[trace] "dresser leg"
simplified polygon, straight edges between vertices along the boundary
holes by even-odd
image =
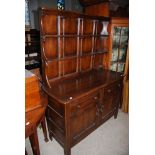
[[[118,114],[118,110],[116,110],[116,112],[114,114],[114,119],[116,119]]]
[[[50,131],[49,136],[49,137],[52,142],[53,138],[53,135]]]
[[[45,143],[46,142],[48,142],[49,141],[47,136],[47,132],[45,120],[45,115],[43,119],[41,122],[43,132],[44,136]]]
[[[25,148],[25,155],[29,155],[28,154],[26,150]]]
[[[71,148],[65,148],[64,151],[64,155],[71,155]]]

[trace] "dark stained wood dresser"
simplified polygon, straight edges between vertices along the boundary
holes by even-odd
[[[65,155],[71,155],[71,147],[72,147],[97,128],[112,116],[117,117],[118,109],[121,99],[123,77],[118,73],[108,70],[108,61],[107,61],[109,54],[107,44],[108,46],[108,35],[107,28],[110,18],[90,16],[73,12],[42,9],[40,11],[40,24],[41,40],[42,68],[43,88],[48,95],[48,106],[46,115],[50,138],[54,137],[64,149]]]

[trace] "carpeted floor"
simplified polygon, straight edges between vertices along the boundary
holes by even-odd
[[[117,119],[112,118],[106,122],[92,133],[71,149],[71,154],[74,155],[129,155],[129,119],[128,114],[119,111]],[[58,144],[56,140],[50,141],[48,143],[44,143],[42,130],[38,127],[38,133],[40,149],[41,155],[64,155],[64,152],[62,147]],[[30,146],[29,139],[27,138],[25,143],[26,147],[26,149],[29,155],[32,155],[32,151]]]

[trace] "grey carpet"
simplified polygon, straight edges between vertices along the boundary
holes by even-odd
[[[106,122],[92,133],[71,149],[71,154],[74,155],[129,155],[129,121],[128,114],[119,111],[117,119],[112,118]],[[56,140],[50,141],[47,143],[44,142],[42,130],[38,127],[38,135],[39,139],[40,151],[41,155],[64,155],[64,152],[62,147],[58,144]],[[32,155],[32,151],[30,146],[29,139],[27,138],[25,143],[26,149],[29,155]]]

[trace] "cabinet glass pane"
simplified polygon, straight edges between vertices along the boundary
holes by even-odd
[[[117,47],[113,47],[112,52],[112,61],[117,61],[118,59],[118,48]]]
[[[113,45],[117,46],[119,44],[120,40],[120,36],[116,35],[113,36],[113,42],[112,40],[113,44]]]
[[[118,26],[120,27],[115,26],[113,27],[112,44],[112,56],[111,61],[110,68],[112,71],[123,72],[125,67],[126,58],[128,42],[129,30],[129,28],[128,27],[124,27]]]
[[[119,72],[123,72],[124,70],[125,63],[124,65],[124,63],[120,63],[119,62],[117,71]]]
[[[124,62],[125,62],[126,58],[126,54],[127,48],[126,47],[122,47],[121,49],[120,47],[119,54],[119,59],[117,60]]]
[[[121,44],[126,45],[128,44],[128,36],[126,36],[122,35],[121,38],[120,44],[123,45]]]
[[[121,27],[116,27],[116,25],[113,29],[113,35],[120,35],[121,31]]]
[[[120,44],[123,45],[121,44],[126,45],[128,44],[128,39],[129,31],[128,27],[122,27],[121,32],[121,37]]]
[[[110,70],[115,71],[116,71],[117,67],[117,63],[111,63],[110,68]]]
[[[125,36],[128,36],[129,34],[129,28],[127,27],[122,27],[122,28],[121,32],[122,30],[121,34]]]

